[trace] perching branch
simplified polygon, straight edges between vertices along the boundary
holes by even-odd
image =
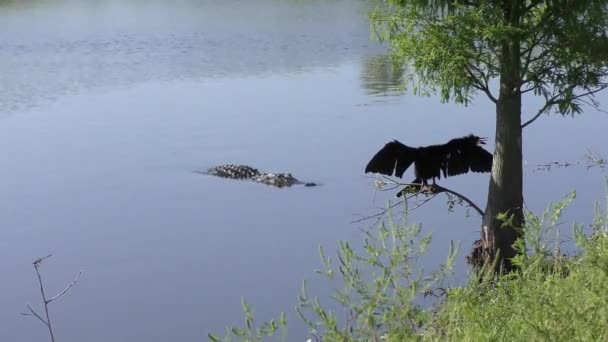
[[[461,194],[449,189],[435,184],[433,187],[437,190],[432,192],[436,194],[443,192],[445,192],[453,195],[465,201],[470,206],[478,212],[480,216],[484,217],[484,211],[467,197]]]
[[[45,257],[36,259],[33,263],[38,279],[41,294],[43,301],[45,312],[46,319],[39,315],[28,303],[26,306],[30,312],[28,313],[22,313],[22,315],[29,316],[34,316],[47,326],[49,333],[51,341],[55,342],[53,330],[48,307],[51,302],[59,298],[68,292],[69,289],[76,284],[80,277],[83,271],[80,271],[76,278],[70,283],[60,292],[48,300],[46,296],[42,279],[39,269],[42,261],[53,256],[50,254]]]
[[[484,215],[484,211],[470,199],[459,193],[450,189],[435,184],[412,193],[402,200],[390,205],[388,208],[383,209],[378,213],[360,218],[351,222],[352,223],[356,223],[375,218],[375,222],[371,227],[375,226],[382,218],[385,214],[398,205],[403,203],[420,194],[431,196],[425,199],[409,210],[415,210],[431,200],[441,193],[447,193],[457,197],[465,202],[477,212],[482,218]],[[420,188],[421,184],[411,183],[401,183],[390,180],[390,178],[383,176],[383,178],[389,179],[389,182],[377,180],[377,183],[388,184],[395,184],[397,185],[390,188],[393,189],[399,186],[412,187]],[[404,187],[400,192],[406,193]]]
[[[426,203],[431,199],[435,197],[436,195],[444,192],[455,196],[466,202],[469,206],[476,210],[483,218],[484,214],[484,211],[472,201],[465,196],[459,193],[447,188],[441,186],[436,184],[431,185],[420,190],[412,196],[422,193],[433,196],[429,199],[425,200],[422,204]],[[400,185],[421,187],[421,184],[400,184]],[[420,205],[416,206],[417,209]]]

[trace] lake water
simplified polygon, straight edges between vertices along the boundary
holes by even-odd
[[[37,257],[54,254],[41,268],[48,292],[59,292],[82,268],[84,272],[77,285],[51,306],[57,341],[205,341],[208,332],[222,332],[225,326],[242,322],[240,299],[246,297],[261,320],[288,312],[291,340],[305,340],[306,333],[293,311],[302,278],[311,280],[311,293],[326,296],[332,288],[312,272],[320,265],[317,248],[321,243],[332,256],[338,240],[361,241],[361,232],[370,222],[350,223],[361,215],[373,214],[395,194],[373,192],[374,177],[363,173],[366,162],[387,141],[394,138],[413,146],[439,143],[470,133],[492,137],[494,133],[494,107],[481,96],[469,108],[439,103],[438,99],[396,95],[399,76],[383,65],[385,48],[369,40],[366,2],[338,1],[237,1],[183,0],[170,5],[162,1],[58,1],[0,2],[0,189],[0,275],[0,341],[45,341],[45,327],[31,317],[21,316],[27,302],[39,308],[39,292],[31,262]],[[544,117],[524,131],[526,205],[537,212],[575,187],[578,195],[564,219],[567,236],[571,222],[591,223],[593,201],[604,199],[604,169],[586,169],[583,157],[588,149],[606,157],[608,114],[591,110],[577,118]],[[425,265],[430,269],[444,260],[449,240],[462,240],[456,283],[465,279],[464,255],[478,237],[479,221],[474,212],[467,218],[462,207],[448,214],[445,200],[440,197],[411,213],[410,221],[423,223],[423,231],[435,234]],[[321,187],[276,189],[257,184],[203,176],[194,172],[220,163],[245,163],[267,171],[290,172],[302,180],[323,183]],[[440,184],[466,194],[483,208],[487,191],[488,173],[443,179]],[[536,165],[555,161],[571,161],[572,167],[538,171]],[[523,105],[532,112],[538,101],[529,97]],[[605,104],[608,97],[603,93],[597,98]]]

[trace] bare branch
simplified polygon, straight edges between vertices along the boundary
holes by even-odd
[[[36,259],[33,263],[38,280],[43,303],[45,312],[46,319],[39,315],[28,303],[26,306],[31,313],[22,313],[22,315],[27,316],[34,316],[37,318],[47,326],[51,342],[55,342],[54,334],[49,312],[49,304],[53,301],[59,298],[69,291],[69,289],[76,284],[80,277],[83,271],[80,271],[76,278],[63,289],[63,290],[53,297],[49,299],[47,299],[45,292],[41,274],[40,273],[40,268],[42,261],[53,256],[50,254],[45,257]]]
[[[73,286],[76,284],[82,273],[82,271],[80,271],[74,280],[70,283],[59,293],[50,299],[46,302],[48,304],[62,296]]]
[[[43,260],[48,258],[52,256],[51,254],[43,258],[40,258],[33,262],[34,267],[39,281],[41,295],[43,300],[45,312],[46,320],[46,324],[48,328],[50,337],[52,342],[55,342],[54,335],[52,327],[49,313],[48,304],[45,294],[44,288],[41,276],[39,270],[40,265]]]
[[[403,203],[409,199],[410,199],[415,195],[411,195],[406,198],[407,199],[401,200],[391,205],[387,208],[383,208],[381,212],[379,213],[368,216],[365,216],[361,218],[360,218],[350,222],[353,223],[358,223],[373,218],[377,218],[382,216],[390,210]]]
[[[54,255],[50,254],[46,256],[41,258],[36,259],[33,263],[34,266],[36,267],[40,265],[42,261],[49,258],[53,256]]]
[[[598,166],[601,168],[605,168],[608,163],[608,160],[602,157],[598,154],[597,153],[593,153],[590,149],[586,148],[588,153],[584,155],[587,165],[587,169],[591,168],[592,167]]]
[[[368,229],[368,230],[374,227],[382,218],[385,214],[395,207],[408,201],[412,198],[421,194],[430,196],[408,210],[415,210],[428,202],[434,198],[439,194],[443,192],[456,196],[465,202],[483,217],[484,211],[471,200],[465,196],[453,190],[435,184],[429,187],[426,187],[418,191],[412,193],[402,200],[395,203],[375,214],[357,219],[350,223],[356,223],[375,218],[374,222]],[[410,183],[401,183],[390,180],[390,178],[382,176],[390,181],[383,184],[397,184],[400,186],[410,187],[408,186],[420,187],[422,184]],[[404,187],[399,193],[406,194]]]
[[[34,316],[37,318],[48,327],[49,325],[49,323],[40,316],[28,303],[26,306],[29,309],[30,313],[21,313],[22,315],[27,316]]]
[[[551,104],[549,104],[549,100],[537,113],[536,115],[535,115],[529,120],[523,124],[522,124],[521,128],[522,130],[527,126],[532,123],[540,117]]]
[[[374,215],[364,216],[355,220],[351,221],[351,223],[357,223],[371,219],[375,219],[374,223],[367,228],[367,231],[371,230],[375,226],[379,223],[384,215],[392,209],[401,204],[420,194],[424,194],[423,190],[413,193],[406,197],[404,199],[392,204],[387,208],[378,208],[382,210]],[[386,190],[382,189],[381,191],[386,191],[391,190],[403,185],[419,187],[422,184],[399,183],[394,181],[386,176],[381,176],[389,181],[383,181],[379,179],[376,181],[382,184],[389,184],[393,185],[391,188]]]
[[[420,203],[413,207],[408,209],[409,210],[414,210],[420,207],[428,202],[438,195],[440,193],[433,193],[432,195],[424,200]]]

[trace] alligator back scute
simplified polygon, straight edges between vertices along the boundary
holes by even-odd
[[[210,175],[216,176],[224,178],[237,179],[253,179],[261,174],[258,170],[252,167],[245,165],[225,164],[227,165],[221,165],[210,168],[207,172]]]

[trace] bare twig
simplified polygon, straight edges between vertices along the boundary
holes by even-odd
[[[27,316],[34,316],[47,326],[49,325],[47,321],[43,318],[28,304],[25,306],[29,309],[30,313],[21,313],[22,315]]]
[[[371,219],[375,219],[375,221],[368,229],[368,230],[377,225],[385,214],[395,207],[421,194],[429,196],[408,210],[415,210],[428,202],[434,198],[440,193],[446,192],[445,193],[453,195],[465,202],[483,217],[484,211],[471,200],[465,196],[453,190],[435,184],[429,187],[425,187],[418,191],[412,193],[403,199],[383,209],[379,212],[375,214],[367,216],[351,221],[351,223],[357,223]],[[385,176],[381,177],[387,180],[376,179],[376,188],[383,192],[382,185],[391,184],[391,189],[401,186],[419,188],[422,184],[408,183],[399,183]],[[404,190],[401,190],[399,193],[407,194]]]
[[[49,258],[53,256],[54,255],[50,254],[46,256],[41,258],[36,259],[33,263],[33,264],[36,268],[38,264],[39,266],[43,260],[44,262],[44,260]]]
[[[409,210],[414,210],[420,207],[428,202],[438,195],[438,193],[433,193],[432,195],[424,200],[420,203],[419,203],[413,207],[408,209]]]
[[[79,279],[83,271],[80,271],[76,278],[70,283],[60,292],[48,300],[46,296],[42,279],[39,269],[43,260],[50,258],[53,254],[50,254],[45,257],[36,259],[33,263],[38,280],[41,294],[44,306],[45,313],[46,319],[39,315],[28,303],[26,306],[30,312],[28,313],[22,313],[22,315],[29,316],[34,316],[47,326],[51,342],[55,342],[54,334],[50,317],[49,310],[49,304],[53,301],[59,298],[67,293],[69,289],[75,285]]]
[[[53,255],[48,255],[47,257],[38,259],[33,263],[39,282],[41,294],[43,299],[46,318],[46,324],[49,331],[49,334],[52,342],[56,341],[55,340],[49,313],[48,306],[48,302],[45,295],[44,288],[41,276],[39,270],[40,265],[43,260],[52,256]]]
[[[523,124],[521,126],[522,131],[525,127],[529,125],[535,121],[553,105],[555,104],[553,99],[551,99],[546,102],[544,106],[540,109],[538,111],[532,118]]]
[[[398,205],[404,203],[404,200],[402,200],[392,204],[387,208],[381,209],[383,210],[379,213],[374,214],[369,216],[366,216],[350,222],[352,223],[357,223],[374,218],[383,216],[384,214]]]
[[[587,169],[594,167],[596,167],[605,168],[608,163],[608,160],[593,152],[589,149],[587,147],[587,154],[585,154],[585,158],[587,165]]]
[[[56,295],[47,301],[47,304],[50,303],[55,300],[64,295],[70,288],[76,284],[80,277],[82,273],[82,271],[80,271],[74,280],[66,286],[66,288]]]
[[[365,231],[368,232],[380,222],[385,214],[397,206],[400,205],[414,197],[420,194],[424,194],[424,192],[418,191],[404,198],[404,199],[392,204],[387,208],[379,208],[381,211],[375,214],[367,216],[364,216],[355,220],[351,221],[351,223],[357,223],[371,219],[375,219],[374,223],[369,226]],[[394,189],[400,186],[405,185],[420,187],[420,184],[411,184],[399,183],[392,180],[389,177],[381,176],[387,180],[385,181],[378,179],[376,180],[377,190],[386,191]],[[391,188],[386,190],[382,189],[382,185],[386,184],[391,184]]]

